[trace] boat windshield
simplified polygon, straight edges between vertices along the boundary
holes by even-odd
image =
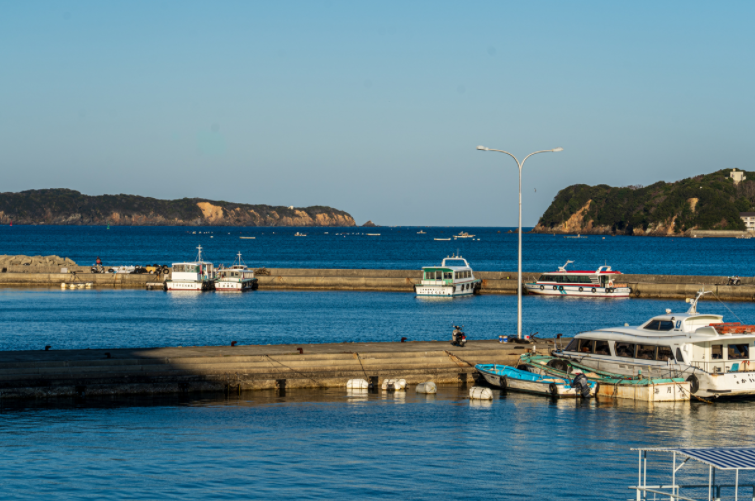
[[[669,320],[653,320],[647,325],[642,329],[646,330],[663,331],[668,331],[673,330],[674,326],[674,322]]]
[[[464,260],[458,259],[445,259],[444,262],[444,266],[464,267],[467,266],[466,262]]]

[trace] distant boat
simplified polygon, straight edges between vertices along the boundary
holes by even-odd
[[[299,237],[305,237],[308,235],[298,232],[296,232],[294,236]]]
[[[417,231],[417,234],[426,234],[426,232],[422,231],[421,229],[418,233]]]
[[[452,239],[450,238],[434,238],[434,240],[439,241],[449,241]]]
[[[379,236],[382,234],[374,233],[368,233],[365,235],[370,236]]]
[[[241,236],[240,239],[254,239],[257,237],[253,237]]]
[[[579,233],[577,236],[566,236],[563,238],[570,239],[586,239],[589,237],[585,236],[581,236]]]

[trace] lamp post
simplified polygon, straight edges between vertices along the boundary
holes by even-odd
[[[522,170],[524,164],[529,157],[535,154],[546,152],[559,152],[564,150],[560,147],[554,149],[546,150],[542,150],[531,153],[525,157],[521,163],[513,154],[503,150],[493,149],[482,146],[477,146],[477,150],[486,151],[492,151],[504,153],[512,157],[517,163],[519,171],[519,205],[518,238],[518,280],[517,327],[517,335],[520,340],[522,337],[522,194],[521,190]]]

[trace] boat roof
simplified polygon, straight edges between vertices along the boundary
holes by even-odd
[[[564,271],[558,270],[560,271],[545,272],[545,274],[622,274],[621,272],[617,271],[588,270],[572,270]]]
[[[634,448],[630,450],[642,451],[678,453],[714,467],[723,470],[755,470],[755,448],[751,447],[713,447],[709,448]]]
[[[203,261],[199,261],[195,262],[180,262],[172,263],[172,266],[179,265],[194,265],[205,264],[212,265],[212,263]]]

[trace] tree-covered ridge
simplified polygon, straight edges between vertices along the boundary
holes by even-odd
[[[176,200],[164,200],[127,194],[90,196],[68,189],[43,189],[23,191],[18,193],[0,193],[0,222],[14,221],[19,224],[95,224],[164,225],[204,224],[264,226],[273,225],[289,226],[298,225],[320,226],[327,225],[354,225],[353,220],[349,214],[343,211],[324,206],[297,208],[278,206],[244,204],[195,198],[187,198]]]
[[[738,212],[755,210],[755,172],[744,172],[747,179],[736,185],[730,177],[731,168],[704,175],[700,175],[671,183],[659,182],[646,187],[633,186],[617,188],[606,185],[589,186],[584,184],[572,185],[560,191],[539,221],[537,228],[544,231],[561,229],[565,223],[590,201],[590,205],[583,217],[582,226],[622,233],[652,232],[664,228],[664,232],[680,233],[693,229],[746,230]]]

